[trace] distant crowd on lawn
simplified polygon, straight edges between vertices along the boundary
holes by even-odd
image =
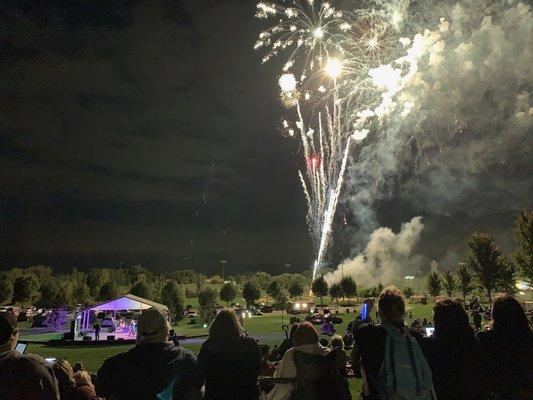
[[[208,338],[197,355],[169,340],[169,325],[163,313],[153,308],[143,312],[138,321],[137,344],[130,350],[107,359],[94,377],[78,363],[73,368],[66,359],[50,364],[37,355],[18,353],[15,349],[18,339],[17,320],[11,313],[0,313],[0,400],[31,399],[92,400],[100,398],[122,400],[130,399],[281,400],[351,400],[347,377],[352,374],[363,380],[361,400],[409,399],[430,400],[482,400],[486,399],[517,400],[533,399],[533,334],[525,313],[518,301],[506,293],[495,296],[491,309],[492,327],[476,333],[461,302],[448,298],[437,298],[433,307],[434,335],[424,337],[419,329],[404,325],[406,311],[403,293],[392,286],[383,289],[377,300],[379,324],[372,321],[369,312],[365,320],[356,320],[351,324],[353,344],[351,355],[347,357],[344,339],[337,335],[324,347],[314,326],[308,321],[294,324],[289,337],[270,354],[242,329],[232,309],[221,310],[211,324]]]

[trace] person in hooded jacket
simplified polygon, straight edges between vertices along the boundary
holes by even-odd
[[[169,326],[162,312],[154,307],[143,312],[138,320],[137,345],[127,352],[119,354],[106,360],[98,372],[95,386],[97,396],[119,400],[134,399],[138,400],[171,399],[199,399],[201,383],[198,378],[196,366],[197,362],[195,354],[189,350],[178,347],[168,340]]]
[[[202,378],[205,382],[205,391],[204,400],[257,400],[259,396],[258,377],[261,367],[261,356],[259,347],[255,339],[246,336],[233,311],[228,309],[220,311],[210,326],[209,337],[202,345],[198,358],[198,365]]]
[[[434,312],[435,330],[432,336],[425,338],[427,360],[433,372],[433,378],[436,395],[439,400],[483,400],[489,397],[491,386],[489,375],[489,356],[476,338],[474,331],[469,323],[468,315],[459,301],[442,297],[437,299],[433,308]]]
[[[488,331],[478,332],[477,336],[482,346],[486,349],[491,361],[491,378],[494,383],[494,393],[497,399],[506,400],[529,400],[533,398],[533,333],[523,308],[517,300],[508,294],[504,293],[496,295],[492,305],[492,329]]]

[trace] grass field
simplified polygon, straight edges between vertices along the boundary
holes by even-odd
[[[86,369],[96,372],[102,364],[104,360],[121,352],[127,351],[131,346],[77,347],[51,347],[40,344],[29,344],[28,352],[35,353],[45,357],[67,358],[71,363],[82,361]],[[249,334],[257,338],[260,344],[266,344],[272,347],[283,340],[284,335],[281,329],[281,313],[275,313],[244,320],[244,326]],[[200,325],[188,325],[183,321],[174,327],[179,335],[195,336],[207,333],[207,329]],[[408,310],[412,310],[414,318],[426,318],[431,319],[432,305],[418,305],[408,305]],[[347,314],[340,312],[339,316],[343,319],[343,323],[335,326],[338,333],[344,334],[349,321],[355,318],[355,313]],[[58,334],[26,334],[20,339],[37,340],[47,340]],[[361,380],[350,379],[350,387],[354,396],[360,391]],[[200,349],[201,344],[184,342],[183,346],[197,353]],[[285,323],[288,323],[288,317],[285,313],[283,317]],[[338,311],[346,311],[341,306]],[[410,323],[411,319],[405,322]]]

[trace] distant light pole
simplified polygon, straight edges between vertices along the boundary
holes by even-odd
[[[287,263],[285,264],[284,265],[286,273],[289,273],[290,267],[291,269],[291,264]]]
[[[419,270],[419,294],[422,295],[421,288],[421,270]]]
[[[225,283],[225,268],[224,270],[226,263],[227,265],[227,260],[220,260],[220,262],[222,265],[222,282]]]

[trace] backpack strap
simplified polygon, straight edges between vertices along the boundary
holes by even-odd
[[[416,384],[416,389],[419,394],[422,390],[421,380],[418,371],[414,355],[413,347],[412,338],[408,332],[404,332],[407,346],[409,354],[410,362],[414,373]]]

